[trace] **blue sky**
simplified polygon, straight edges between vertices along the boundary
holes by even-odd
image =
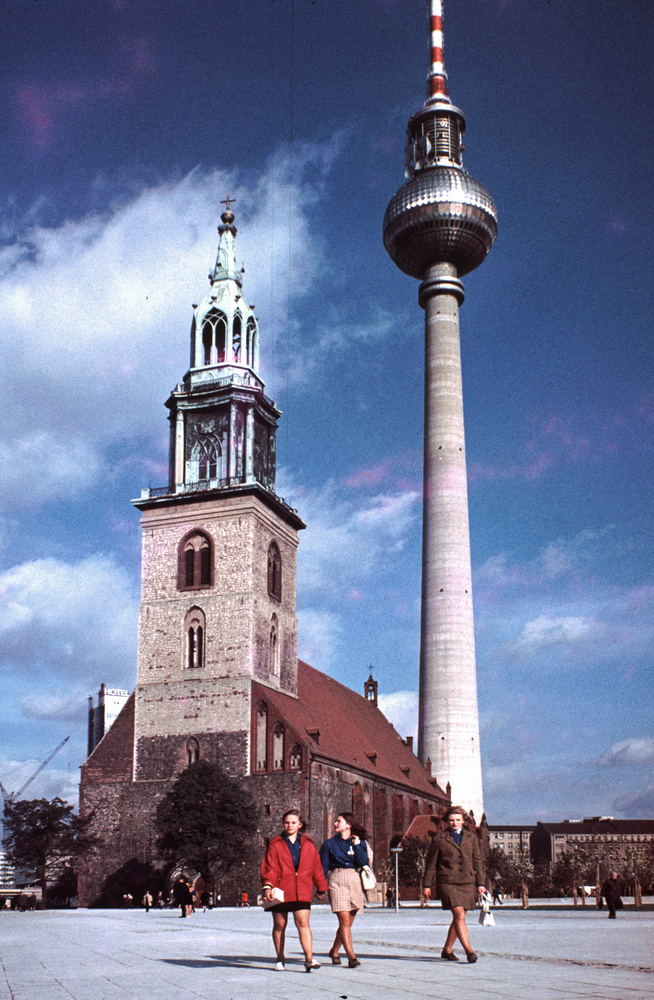
[[[423,320],[415,282],[398,271],[382,249],[381,224],[386,205],[402,182],[405,120],[423,101],[428,59],[426,5],[420,0],[263,0],[227,4],[219,0],[38,0],[10,0],[3,6],[0,213],[0,330],[4,357],[0,444],[4,483],[0,521],[0,780],[12,789],[70,732],[69,744],[31,787],[31,794],[74,796],[85,751],[87,698],[99,685],[134,686],[140,546],[138,514],[129,504],[143,486],[166,483],[167,425],[164,399],[187,368],[191,307],[204,293],[216,250],[221,198],[233,196],[248,299],[257,306],[267,391],[285,411],[278,434],[278,492],[293,503],[308,524],[300,545],[298,591],[301,656],[361,692],[371,663],[384,708],[403,736],[416,730],[419,634]],[[490,822],[517,822],[591,815],[654,816],[652,475],[651,246],[651,10],[646,2],[603,0],[446,0],[445,57],[452,98],[467,116],[465,167],[493,193],[501,222],[497,241],[485,265],[467,278],[461,326],[485,803]]]

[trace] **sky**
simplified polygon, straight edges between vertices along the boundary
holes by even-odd
[[[382,707],[403,737],[416,731],[419,641],[424,322],[415,281],[399,272],[382,247],[381,226],[386,205],[402,182],[406,120],[423,103],[429,54],[424,0],[93,0],[4,0],[0,66],[0,337],[2,356],[0,558],[0,781],[14,792],[67,734],[72,738],[24,794],[75,800],[85,752],[87,700],[101,685],[131,689],[135,685],[140,562],[139,515],[130,502],[144,486],[166,485],[168,428],[164,400],[187,369],[192,302],[201,301],[215,257],[222,198],[236,198],[237,255],[246,270],[244,291],[259,317],[265,390],[280,406],[277,489],[305,519],[297,564],[300,657],[360,692],[372,668]],[[461,329],[484,800],[489,823],[520,823],[598,815],[654,817],[652,469],[652,260],[651,5],[642,1],[595,0],[445,0],[445,59],[452,100],[466,115],[464,166],[493,194],[499,214],[499,237],[484,265],[466,277]]]

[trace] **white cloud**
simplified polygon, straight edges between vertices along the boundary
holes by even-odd
[[[521,631],[512,642],[508,644],[508,648],[515,653],[529,655],[548,647],[564,644],[569,645],[577,645],[591,638],[597,637],[602,631],[601,625],[589,618],[570,616],[552,617],[548,614],[542,614],[537,618],[526,623]]]
[[[10,795],[15,795],[24,788],[24,793],[19,797],[30,799],[45,798],[49,799],[58,796],[76,806],[78,801],[79,787],[79,772],[77,767],[48,766],[31,780],[42,761],[34,758],[19,762],[4,755],[0,755],[0,772],[3,784]],[[67,748],[63,747],[60,752],[62,761],[66,758]]]
[[[605,765],[618,766],[640,766],[654,762],[654,738],[647,737],[633,738],[615,743],[599,757],[598,762]]]
[[[649,818],[654,817],[654,785],[650,785],[636,792],[630,792],[622,796],[615,800],[616,814],[620,815],[626,818]]]
[[[306,608],[298,612],[298,657],[320,670],[325,670],[333,660],[335,648],[341,637],[342,629],[339,617],[327,611]]]
[[[0,418],[0,459],[5,470],[4,498],[31,502],[72,495],[97,481],[103,469],[105,448],[114,442],[161,434],[163,399],[187,368],[191,307],[209,287],[205,276],[215,260],[220,199],[227,189],[236,196],[240,232],[237,245],[239,260],[247,267],[244,292],[265,319],[262,341],[263,368],[277,336],[286,336],[289,303],[309,291],[326,270],[320,237],[311,226],[309,210],[320,196],[322,179],[339,150],[339,139],[320,145],[297,146],[292,158],[283,152],[272,158],[264,172],[251,183],[225,170],[195,171],[180,180],[157,184],[116,202],[109,210],[47,228],[31,220],[13,244],[0,252],[0,349],[11,361],[3,376],[4,404]],[[298,330],[297,355],[316,347],[305,348]]]
[[[292,502],[299,507],[309,527],[302,534],[301,543],[298,553],[298,593],[306,594],[319,592],[332,595],[347,591],[378,572],[384,557],[401,552],[418,516],[419,494],[414,491],[380,494],[364,500],[357,504],[339,498],[334,483],[327,483],[323,489],[310,491],[294,491],[291,486]]]
[[[127,676],[133,676],[136,650],[136,616],[138,596],[134,581],[111,557],[95,556],[70,564],[50,558],[25,563],[0,573],[0,662],[7,673],[16,676],[38,678],[41,684],[40,694],[59,696],[59,683],[65,678],[78,677],[94,687],[104,680],[115,683]],[[47,686],[53,686],[56,690],[43,690]]]
[[[313,381],[316,371],[325,364],[326,359],[332,362],[335,356],[352,353],[359,344],[368,344],[388,338],[400,323],[400,318],[377,305],[372,305],[369,314],[364,321],[357,322],[353,320],[350,308],[332,306],[325,322],[319,325],[313,330],[305,330],[302,338],[305,346],[303,351],[294,353],[291,363],[290,377],[294,384],[303,385],[310,390],[315,388]]]
[[[57,693],[38,693],[34,691],[22,698],[19,702],[21,713],[28,718],[51,720],[72,720],[81,721],[85,719],[88,708],[88,691],[78,687],[75,691],[68,690]]]
[[[557,539],[547,544],[534,558],[521,563],[512,560],[508,553],[500,553],[490,557],[480,566],[475,569],[475,580],[487,584],[528,588],[535,585],[541,588],[544,581],[553,581],[570,576],[573,572],[586,568],[598,554],[615,530],[613,524],[596,531],[585,529],[570,539]]]
[[[483,770],[483,782],[484,794],[492,796],[500,792],[505,796],[523,789],[525,784],[529,785],[533,779],[533,775],[526,774],[524,762],[520,760],[500,765],[487,764]]]
[[[413,736],[417,740],[418,716],[418,692],[409,690],[404,690],[386,694],[379,694],[378,699],[379,708],[402,737]]]
[[[90,441],[84,440],[79,433],[72,435],[60,432],[56,435],[43,430],[38,430],[10,442],[6,441],[0,442],[0,463],[4,469],[3,488],[5,499],[17,499],[23,496],[31,502],[51,501],[62,498],[74,498],[83,489],[95,483],[103,464],[102,456]]]

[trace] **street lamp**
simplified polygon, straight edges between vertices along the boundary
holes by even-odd
[[[601,894],[600,871],[600,860],[599,855],[596,859],[596,888],[595,892],[596,898],[596,908],[600,909],[601,905]]]
[[[395,854],[395,912],[399,913],[399,887],[398,864],[399,853],[404,849],[399,845],[391,849],[391,853]]]

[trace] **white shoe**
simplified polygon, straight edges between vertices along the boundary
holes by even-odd
[[[285,970],[285,966],[283,962],[279,961],[278,961],[274,967],[274,971],[279,972],[284,972]]]

